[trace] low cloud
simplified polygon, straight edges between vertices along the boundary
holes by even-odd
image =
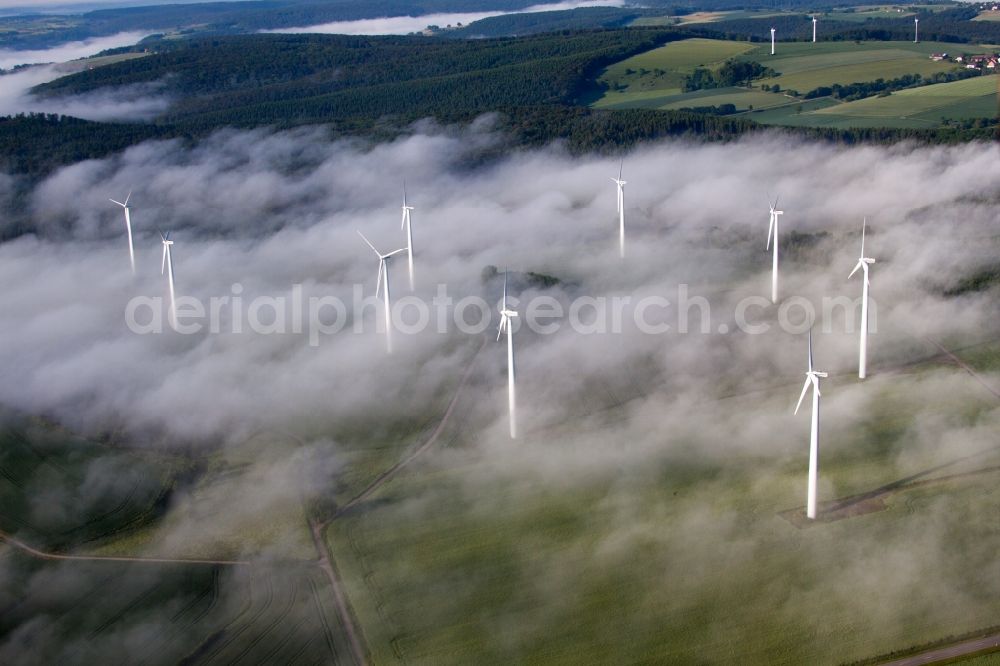
[[[61,63],[88,57],[105,50],[134,44],[150,34],[147,32],[123,32],[112,35],[65,43],[48,49],[28,50],[22,50],[0,49],[0,69],[10,69],[16,65],[33,64]]]
[[[97,121],[126,120],[148,120],[164,112],[169,106],[169,99],[161,93],[162,86],[155,84],[143,84],[114,88],[107,88],[84,94],[42,98],[31,93],[31,88],[82,69],[83,63],[65,61],[89,56],[109,48],[133,44],[143,37],[144,33],[121,33],[114,36],[70,44],[43,51],[2,51],[0,57],[5,67],[34,62],[51,63],[22,68],[0,77],[0,115],[12,115],[22,113],[49,113],[67,115]]]
[[[465,25],[482,19],[511,14],[567,10],[585,7],[624,7],[624,0],[567,0],[563,2],[534,5],[517,12],[492,11],[482,12],[447,13],[435,13],[416,16],[398,16],[333,22],[309,26],[287,28],[262,31],[290,34],[307,33],[366,35],[395,34],[407,34],[421,31],[432,25],[443,27],[448,26]]]

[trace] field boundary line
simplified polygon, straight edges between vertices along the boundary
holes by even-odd
[[[244,560],[201,559],[193,558],[168,558],[113,556],[94,556],[61,554],[37,549],[5,532],[0,529],[0,540],[5,542],[28,554],[37,558],[50,560],[128,562],[164,564],[187,564],[233,566],[248,566],[252,562]]]

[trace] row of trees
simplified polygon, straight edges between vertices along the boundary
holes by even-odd
[[[741,61],[729,59],[716,71],[705,68],[697,68],[685,78],[684,90],[689,91],[743,85],[749,86],[754,79],[769,78],[777,75],[777,71],[752,61]]]
[[[749,39],[753,41],[769,41],[771,27],[776,28],[779,40],[811,41],[812,31],[811,14],[787,14],[763,18],[734,19],[686,27],[687,32],[704,36],[731,39]],[[979,10],[973,7],[958,7],[939,11],[918,11],[915,17],[920,19],[920,38],[925,41],[938,41],[958,43],[1000,43],[1000,21],[973,21]],[[826,40],[864,40],[887,41],[894,40],[911,41],[914,35],[914,16],[895,18],[871,18],[863,22],[838,20],[834,14],[821,17],[821,39]]]
[[[960,80],[981,75],[978,70],[961,69],[951,72],[941,72],[925,77],[920,74],[911,74],[888,80],[880,78],[874,81],[866,82],[859,82],[843,85],[822,86],[812,90],[804,95],[804,99],[810,99],[829,96],[848,101],[860,99],[878,94],[886,94],[898,90],[939,83],[943,83]]]

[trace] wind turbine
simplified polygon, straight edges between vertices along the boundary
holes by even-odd
[[[849,280],[860,268],[863,273],[862,303],[860,333],[859,368],[859,378],[864,379],[866,376],[867,354],[868,316],[869,289],[870,285],[869,276],[869,266],[875,263],[875,259],[865,257],[864,252],[865,233],[867,221],[865,217],[863,224],[860,258],[848,277]]]
[[[404,182],[404,191],[402,211],[401,229],[405,229],[407,238],[408,265],[409,273],[409,283],[411,292],[414,291],[414,280],[413,247],[410,212],[415,208],[407,205],[405,180]]]
[[[392,353],[392,342],[391,337],[392,325],[390,303],[390,289],[388,265],[388,259],[394,255],[405,251],[407,248],[401,248],[385,254],[380,253],[364,234],[359,231],[357,232],[365,242],[375,253],[379,258],[379,264],[376,291],[376,299],[381,288],[383,289],[384,299],[384,307],[386,330],[386,337],[387,353]]]
[[[161,233],[163,249],[161,265],[161,275],[166,271],[168,282],[170,305],[170,322],[172,326],[176,327],[176,305],[174,279],[171,248],[174,242],[169,238],[170,232],[165,235]]]
[[[778,216],[783,214],[783,210],[776,210],[778,200],[777,196],[774,203],[770,205],[770,218],[767,244],[766,248],[770,249],[773,237],[772,283],[772,302],[777,303],[779,249],[778,246]]]
[[[135,273],[135,266],[134,249],[132,231],[130,216],[130,208],[128,204],[131,194],[131,190],[126,197],[124,202],[120,202],[111,198],[110,201],[124,208],[125,222],[128,239],[130,260],[131,269],[133,276]]]
[[[808,339],[808,368],[804,385],[794,412],[796,415],[808,390],[812,385],[812,411],[809,468],[807,498],[807,518],[816,519],[816,505],[818,466],[818,439],[820,396],[819,379],[828,377],[828,373],[816,371],[813,366],[812,337],[810,328]]]
[[[775,34],[776,30],[772,27],[770,30],[771,38],[771,56],[775,55]]]
[[[915,18],[914,20],[915,26],[915,32],[914,43],[918,43],[919,31],[919,18]]]
[[[515,371],[511,318],[519,316],[517,312],[508,308],[507,303],[507,271],[505,270],[503,297],[502,303],[499,309],[501,318],[497,339],[498,342],[503,332],[507,332],[508,387],[510,434],[511,439],[516,439],[516,404]]]
[[[623,259],[625,255],[625,232],[624,211],[625,207],[624,200],[624,187],[627,183],[622,179],[623,161],[622,161],[618,178],[611,177],[611,180],[616,183],[617,189],[617,210],[619,215],[620,227],[620,257]]]
[[[814,15],[812,18],[812,42],[816,44],[817,38],[817,20]]]

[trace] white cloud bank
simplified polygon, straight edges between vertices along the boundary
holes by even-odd
[[[135,44],[148,33],[126,32],[106,37],[70,43],[49,49],[29,51],[0,50],[0,67],[8,69],[20,64],[33,63],[52,63],[23,68],[0,77],[0,115],[36,112],[63,114],[95,121],[148,119],[166,110],[170,102],[158,93],[158,85],[133,86],[122,89],[108,89],[82,95],[42,99],[30,94],[31,88],[66,75],[83,66],[72,61],[88,57],[105,50]]]
[[[484,12],[442,13],[413,16],[386,17],[348,21],[341,21],[309,26],[287,28],[263,31],[288,34],[307,33],[364,35],[405,34],[422,31],[430,25],[447,26],[465,25],[482,19],[511,14],[566,10],[587,7],[624,7],[624,0],[567,0],[562,2],[530,6],[518,12],[490,11]]]

